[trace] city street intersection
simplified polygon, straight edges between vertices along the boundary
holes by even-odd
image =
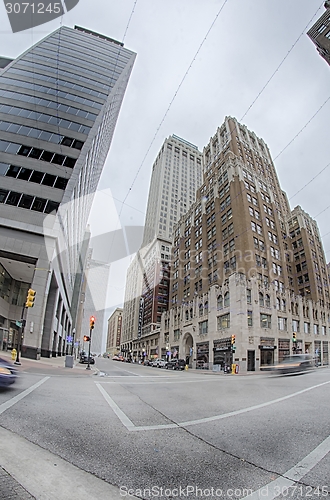
[[[326,497],[330,488],[330,423],[328,413],[330,368],[317,369],[307,374],[284,377],[266,374],[236,375],[197,371],[177,372],[97,358],[95,370],[88,371],[83,364],[72,369],[64,368],[64,358],[39,362],[23,359],[20,379],[16,387],[0,392],[1,438],[3,450],[0,465],[11,475],[35,498],[55,500],[94,498],[100,500],[129,497],[148,498],[275,498],[305,498]]]

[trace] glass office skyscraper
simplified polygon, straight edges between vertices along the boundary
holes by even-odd
[[[67,338],[75,327],[72,298],[77,287],[77,269],[83,267],[83,259],[80,254],[92,201],[109,149],[122,101],[135,59],[135,54],[113,39],[76,26],[75,28],[62,27],[45,38],[14,60],[0,57],[0,233],[0,337],[7,345],[14,344],[18,334],[16,322],[20,317],[27,290],[30,286],[37,292],[34,308],[28,310],[22,354],[29,357],[60,355],[65,352]]]

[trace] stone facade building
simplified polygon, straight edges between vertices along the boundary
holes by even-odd
[[[326,62],[330,65],[330,1],[327,0],[324,4],[326,11],[314,24],[309,30],[307,34],[316,46],[318,53],[324,58]]]
[[[170,310],[163,314],[159,347],[163,355],[170,351],[172,356],[184,358],[193,366],[208,368],[236,362],[243,371],[252,371],[281,359],[288,353],[310,352],[318,356],[323,363],[328,363],[328,345],[330,305],[329,296],[329,283],[324,253],[317,224],[298,206],[291,212],[285,193],[281,189],[268,147],[263,141],[233,118],[228,117],[204,149],[204,183],[198,191],[196,201],[174,228],[170,289]]]

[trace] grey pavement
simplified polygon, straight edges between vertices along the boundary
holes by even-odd
[[[0,461],[0,496],[2,500],[116,500],[120,498],[119,489],[87,472],[82,470],[39,446],[34,444],[10,431],[0,427],[1,456]]]
[[[73,368],[69,368],[65,367],[66,356],[53,357],[49,358],[40,358],[40,360],[36,360],[28,358],[22,358],[20,355],[20,363],[19,368],[23,370],[25,366],[36,366],[40,367],[44,366],[61,369],[65,370],[67,373],[71,373],[91,375],[98,373],[98,370],[95,365],[90,365],[91,370],[86,370],[87,364],[80,364],[78,360],[74,360],[74,364]],[[10,351],[0,351],[0,357],[1,357],[10,361],[13,362]]]
[[[119,489],[89,473],[82,470],[56,455],[9,430],[0,426],[0,440],[1,444],[0,465],[0,500],[115,500],[120,499]],[[26,367],[41,366],[59,369],[59,373],[63,373],[91,376],[99,372],[93,365],[92,370],[86,370],[86,365],[82,365],[75,361],[73,368],[65,368],[65,356],[54,358],[41,358],[41,360],[33,360],[26,358],[19,359],[22,363],[19,368],[23,371]],[[1,351],[0,357],[12,361],[10,352]]]
[[[0,466],[0,492],[3,499],[8,500],[35,500],[35,498],[31,495],[6,471]]]

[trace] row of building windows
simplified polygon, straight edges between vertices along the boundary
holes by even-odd
[[[20,59],[15,65],[21,65],[25,66],[29,68],[34,72],[35,70],[46,71],[53,73],[76,80],[81,81],[94,86],[107,90],[109,89],[109,84],[102,83],[96,80],[76,73],[72,73],[68,70],[72,70],[72,65],[64,63],[61,64],[61,67],[66,67],[67,69],[65,70],[55,67],[43,64],[37,63],[35,61],[31,62],[27,60]]]
[[[51,187],[64,190],[66,187],[68,179],[39,171],[21,167],[5,163],[0,162],[0,176],[4,176],[21,179],[22,180],[44,185]]]
[[[219,330],[227,328],[230,328],[230,313],[228,313],[217,317],[217,329]],[[271,315],[260,313],[260,326],[263,328],[271,328]],[[282,317],[278,317],[278,329],[281,331],[288,331],[288,322],[287,318]],[[321,327],[317,324],[313,324],[313,332],[315,335],[319,335],[321,330],[321,335],[327,335],[327,327],[323,325]],[[248,326],[253,326],[253,311],[247,311],[247,322]],[[304,328],[303,332],[306,334],[311,334],[311,324],[307,322],[304,322]],[[292,331],[298,333],[299,333],[299,322],[292,320]],[[205,321],[201,323],[205,324]],[[207,334],[207,327],[206,332]],[[204,328],[205,331],[205,325]]]
[[[59,144],[76,149],[81,150],[84,144],[82,141],[67,137],[59,134],[53,133],[32,127],[28,127],[23,125],[18,124],[0,120],[0,130],[17,134],[38,139],[57,144]]]
[[[32,96],[27,94],[12,91],[4,90],[0,89],[0,97],[27,102],[33,104],[42,106],[60,111],[94,121],[98,115],[75,107],[74,107],[54,101]]]
[[[58,209],[59,203],[49,200],[34,196],[7,190],[0,189],[0,203],[7,204],[13,206],[18,206],[18,207],[48,214]]]
[[[98,97],[105,100],[108,96],[104,92],[96,91],[87,87],[77,84],[70,82],[67,80],[62,80],[54,77],[41,74],[34,71],[30,71],[13,68],[11,68],[6,71],[6,75],[14,75],[16,74],[25,77],[42,80],[48,82],[53,83],[56,85],[64,87],[68,87],[93,96]]]
[[[73,158],[45,150],[41,150],[41,149],[10,142],[0,140],[0,152],[2,152],[24,156],[26,156],[35,159],[39,159],[47,162],[65,166],[71,168],[73,168],[77,160]]]
[[[33,67],[35,61],[39,61],[43,65],[48,62],[51,65],[46,67],[48,71],[53,71],[57,73],[57,69],[59,65],[56,60],[52,57],[48,57],[44,55],[40,54],[35,54],[31,55],[27,54],[24,58],[19,60],[19,64],[23,64],[28,63]],[[65,68],[72,71],[76,70],[78,75],[82,70],[82,66],[73,63],[73,61],[69,62],[64,61],[62,57],[60,68]],[[97,78],[103,80],[108,83],[108,88],[116,81],[113,79],[107,75],[97,72]],[[95,75],[95,72],[90,69],[84,67],[83,70],[85,75],[87,74],[91,76]]]
[[[82,104],[87,105],[93,108],[101,109],[103,104],[76,95],[68,92],[64,92],[60,90],[45,86],[37,84],[28,83],[28,82],[2,76],[2,84],[12,86],[22,87],[23,88],[32,90],[33,92],[38,91],[44,94],[48,94],[65,99],[67,99]]]
[[[98,64],[93,58],[84,55],[84,56],[76,52],[73,57],[72,53],[72,49],[64,50],[60,43],[58,48],[56,45],[47,48],[44,43],[38,47],[36,47],[30,52],[34,55],[35,54],[43,54],[52,58],[55,60],[60,67],[62,60],[75,63],[82,61],[82,63],[87,65],[91,68],[95,68],[95,72],[103,71],[103,73],[107,74],[111,73],[119,76],[120,72],[115,70],[114,66],[107,67],[103,60],[103,65]],[[57,50],[60,46],[60,52]],[[81,72],[81,66],[80,69]]]
[[[126,65],[126,60],[123,64],[119,59],[119,54],[114,54],[113,58],[110,57],[109,53],[107,53],[107,58],[97,56],[97,52],[87,44],[84,45],[80,43],[76,46],[74,58],[79,59],[86,61],[90,61],[91,63],[104,71],[106,69],[114,72],[119,76]],[[65,41],[66,37],[61,37],[59,43],[60,51],[60,55],[72,56],[72,39]],[[41,49],[57,52],[59,47],[55,44],[47,41],[43,41],[39,46],[39,50]]]
[[[75,43],[79,46],[88,48],[93,50],[93,54],[98,53],[103,56],[106,55],[109,59],[114,58],[115,62],[117,60],[126,64],[131,57],[131,52],[124,48],[122,44],[113,40],[104,39],[96,34],[90,34],[88,41],[87,42],[86,32],[84,29],[84,35],[81,35],[77,29],[74,34]],[[72,32],[66,33],[66,29],[60,32],[62,33],[56,33],[50,38],[55,41],[56,47],[62,39],[66,39],[70,44],[70,48],[72,43]],[[113,44],[117,44],[115,48]]]
[[[4,113],[12,115],[26,118],[40,122],[47,123],[54,125],[58,127],[69,129],[86,135],[90,132],[91,128],[85,125],[55,116],[30,110],[23,108],[1,104],[0,105],[0,113]]]

